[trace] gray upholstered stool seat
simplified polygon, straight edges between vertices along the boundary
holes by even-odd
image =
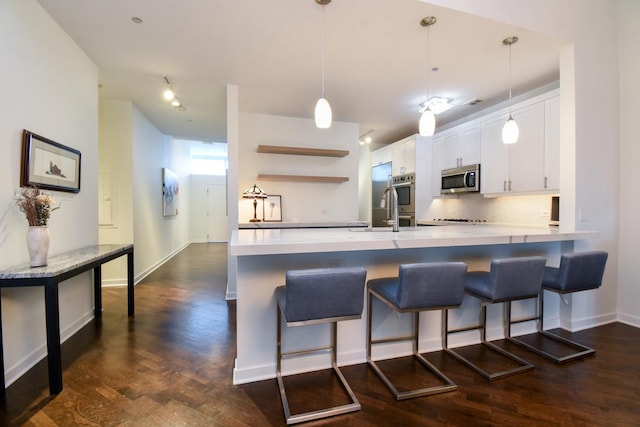
[[[512,338],[512,341],[556,362],[561,363],[595,354],[596,350],[556,334],[544,330],[544,291],[546,290],[558,293],[565,303],[568,302],[562,297],[564,294],[599,288],[601,285],[605,267],[608,256],[607,252],[601,251],[592,251],[588,252],[562,254],[559,267],[545,267],[541,291],[539,299],[539,311],[538,332],[544,336],[566,345],[576,351],[558,356],[517,338]]]
[[[438,310],[460,306],[464,292],[464,278],[467,267],[463,262],[441,262],[435,263],[404,264],[399,266],[399,276],[368,280],[367,287],[369,296],[368,301],[367,358],[369,364],[376,373],[398,400],[452,391],[458,386],[419,353],[418,343],[419,333],[419,311]],[[371,357],[372,345],[376,344],[411,340],[414,356],[443,382],[442,385],[400,392],[378,365]],[[408,336],[379,339],[372,339],[372,297],[375,297],[394,310],[401,313],[412,313],[413,317],[412,334]]]
[[[364,302],[364,289],[366,278],[366,269],[359,267],[337,268],[294,270],[286,272],[286,285],[277,288],[275,292],[277,304],[277,380],[287,424],[291,424],[318,419],[360,410],[361,406],[337,365],[337,321],[361,318]],[[350,403],[343,405],[292,415],[289,406],[282,371],[282,358],[298,357],[328,350],[332,353],[332,368],[344,390],[348,394]],[[287,327],[300,326],[321,323],[331,323],[331,343],[327,346],[289,352],[282,352],[282,321],[283,317]]]
[[[536,298],[540,292],[545,263],[545,257],[534,257],[525,257],[496,259],[492,260],[490,272],[479,272],[475,271],[467,273],[464,287],[466,293],[480,299],[480,323],[472,326],[449,330],[447,311],[445,312],[444,324],[445,334],[444,345],[445,351],[489,380],[497,379],[534,369],[534,365],[486,340],[486,304],[505,302],[505,311],[503,321],[506,336],[508,339],[508,327],[511,323],[511,302],[516,300]],[[494,351],[514,361],[518,366],[497,372],[489,372],[448,346],[448,334],[463,332],[480,329],[481,344]],[[535,316],[526,320],[535,320]]]

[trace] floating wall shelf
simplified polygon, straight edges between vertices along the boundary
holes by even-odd
[[[350,154],[348,150],[326,149],[315,148],[297,147],[278,146],[268,145],[258,145],[257,150],[258,153],[280,154],[291,155],[319,156],[322,157],[344,157]]]
[[[259,174],[257,178],[259,180],[283,181],[306,182],[338,183],[349,182],[349,177],[316,176],[298,175],[291,175],[269,174]]]

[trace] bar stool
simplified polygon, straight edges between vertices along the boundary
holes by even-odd
[[[419,331],[419,312],[430,310],[442,310],[446,308],[459,307],[462,302],[464,291],[464,279],[467,268],[466,264],[461,262],[443,262],[435,263],[404,264],[399,266],[399,276],[369,280],[367,284],[368,296],[367,361],[374,371],[394,395],[397,400],[402,400],[416,397],[452,391],[456,390],[457,385],[419,353],[418,345]],[[372,345],[382,343],[397,342],[400,341],[411,341],[413,348],[413,356],[445,384],[442,385],[400,392],[371,357]],[[377,298],[395,311],[401,313],[412,313],[413,326],[411,335],[407,336],[372,340],[372,302],[373,296]]]
[[[539,354],[559,364],[568,361],[581,358],[595,354],[595,349],[588,347],[577,342],[544,330],[543,320],[544,304],[544,290],[558,293],[564,304],[569,303],[563,298],[564,294],[594,289],[601,286],[608,253],[604,251],[592,251],[588,252],[562,254],[559,268],[553,267],[545,267],[539,301],[538,320],[538,333],[553,340],[567,345],[577,350],[570,354],[559,356],[552,354],[517,338],[512,337],[511,341]]]
[[[364,287],[366,279],[366,269],[359,267],[337,268],[293,270],[287,272],[285,286],[276,287],[277,311],[277,380],[287,425],[318,419],[360,410],[361,406],[337,365],[337,322],[361,318],[364,301]],[[349,404],[292,415],[288,403],[282,372],[282,359],[318,353],[319,352],[332,352],[332,369],[349,398]],[[291,327],[323,323],[331,323],[331,345],[323,347],[282,353],[281,345],[282,341],[281,328],[283,316],[287,327]]]
[[[497,259],[492,260],[490,272],[475,271],[467,273],[464,287],[466,293],[480,300],[480,324],[452,330],[448,330],[448,309],[444,315],[444,350],[451,355],[490,381],[532,370],[534,366],[525,360],[497,346],[492,342],[486,340],[486,304],[506,302],[503,323],[506,331],[511,319],[507,319],[506,307],[512,301],[532,298],[536,298],[540,292],[546,259],[538,256]],[[517,363],[518,366],[493,373],[488,372],[448,346],[448,335],[463,332],[480,329],[481,344],[489,349],[506,357]]]

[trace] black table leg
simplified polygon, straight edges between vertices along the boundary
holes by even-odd
[[[101,318],[102,316],[102,299],[101,276],[101,265],[99,265],[93,269],[94,275],[94,315],[96,319]]]
[[[128,315],[133,316],[135,311],[134,298],[134,261],[133,250],[127,254],[127,275],[128,297]]]
[[[58,394],[63,390],[61,353],[60,333],[59,310],[58,283],[49,278],[45,280],[45,311],[46,325],[48,364],[49,382],[50,394]]]
[[[2,323],[2,301],[1,294],[2,290],[0,288],[0,370],[1,368],[0,375],[0,400],[4,400],[6,397],[6,390],[4,372],[5,374],[4,367],[4,356],[3,358],[4,350],[3,346]]]

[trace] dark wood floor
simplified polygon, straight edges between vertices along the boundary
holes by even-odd
[[[5,425],[48,426],[261,426],[284,425],[283,415],[275,379],[236,387],[231,384],[235,347],[234,304],[224,301],[226,281],[226,244],[196,244],[190,246],[136,286],[136,315],[133,321],[126,317],[126,290],[109,288],[103,292],[104,320],[92,322],[63,345],[64,389],[58,396],[48,397],[45,365],[40,363],[8,388],[6,401],[0,404],[0,420]],[[559,366],[516,347],[508,347],[537,366],[535,371],[489,383],[447,355],[439,352],[427,356],[460,386],[456,392],[396,402],[366,364],[344,367],[343,372],[362,404],[362,411],[308,424],[315,425],[386,426],[438,425],[461,426],[541,426],[640,426],[640,329],[616,323],[573,334],[575,338],[598,349],[595,357]],[[325,372],[289,378],[287,384],[298,397],[291,402],[293,410],[305,409],[325,399],[337,399],[332,392],[304,391],[316,385],[332,391],[336,386]],[[387,370],[403,383],[426,379],[409,358],[384,364]]]

